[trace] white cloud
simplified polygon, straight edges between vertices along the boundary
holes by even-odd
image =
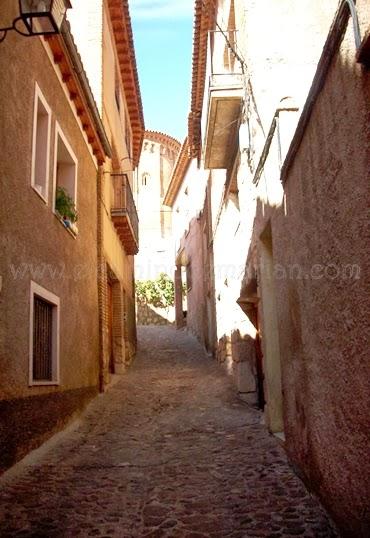
[[[165,19],[172,18],[170,19],[189,17],[193,16],[194,2],[191,0],[132,0],[130,3],[130,11],[132,16],[138,19],[147,19],[160,18]]]

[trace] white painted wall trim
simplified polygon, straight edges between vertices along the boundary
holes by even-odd
[[[70,107],[75,118],[77,124],[80,130],[84,140],[89,153],[94,163],[95,168],[98,169],[98,162],[88,141],[88,137],[82,126],[81,120],[78,116],[74,105],[70,98],[68,89],[63,81],[62,76],[59,67],[55,64],[52,52],[49,45],[42,36],[40,40],[49,58],[51,64],[56,74],[58,80],[62,88],[66,98],[66,100]]]
[[[32,146],[31,173],[31,185],[36,192],[46,204],[48,203],[50,170],[50,150],[51,128],[51,109],[46,100],[37,82],[35,82],[34,104],[33,123]],[[38,103],[40,100],[48,114],[47,138],[46,153],[46,183],[45,187],[46,195],[45,197],[36,187],[35,177],[36,155],[37,127]]]
[[[78,177],[78,160],[72,148],[64,134],[58,122],[56,120],[55,128],[54,151],[53,179],[53,211],[55,215],[56,213],[55,205],[56,195],[57,171],[58,138],[61,138],[69,153],[75,165],[75,171],[74,194],[74,203],[77,210],[77,195],[78,191],[77,187]]]

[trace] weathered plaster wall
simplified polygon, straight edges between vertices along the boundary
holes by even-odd
[[[226,211],[219,212],[222,189],[215,183],[212,196],[213,230],[221,213],[215,240],[215,273],[222,262],[224,253],[247,246],[245,273],[239,280],[241,295],[249,299],[251,295],[258,305],[265,369],[267,356],[280,357],[281,365],[274,360],[264,385],[268,402],[268,426],[274,431],[285,428],[287,448],[294,463],[341,524],[345,536],[357,537],[369,535],[368,490],[364,470],[368,440],[364,416],[369,403],[365,385],[369,377],[367,352],[369,308],[365,283],[366,259],[365,221],[369,174],[369,73],[355,63],[354,39],[351,20],[338,58],[332,67],[286,185],[286,198],[279,183],[280,169],[274,140],[257,187],[252,182],[275,110],[282,98],[292,96],[298,105],[303,106],[330,26],[339,3],[335,0],[323,3],[318,1],[240,1],[235,2],[239,34],[238,47],[246,60],[251,80],[249,95],[251,144],[242,155],[237,178],[241,213],[240,234],[230,235],[226,248],[218,241],[228,217]],[[289,136],[299,118],[299,113],[283,113],[283,158],[287,149]],[[369,27],[370,5],[365,0],[356,1],[362,37]],[[221,300],[215,305],[222,312],[226,300],[221,279],[217,284]],[[218,313],[218,329],[223,348],[227,354],[227,339],[222,339],[222,313]],[[208,106],[208,95],[205,91],[202,119],[203,134]],[[272,230],[271,245],[262,244],[270,225]],[[225,23],[228,14],[220,9],[219,22]],[[246,347],[242,352],[252,356],[254,349]],[[223,172],[211,173],[217,182]],[[250,292],[256,274],[255,291]],[[271,309],[276,309],[276,316],[271,316]],[[361,276],[356,278],[357,265]]]
[[[102,93],[103,59],[102,49],[103,29],[103,0],[73,0],[71,9],[67,11],[67,18],[71,25],[71,29],[79,52],[83,61],[84,67],[99,111],[102,115],[102,104],[103,106]]]
[[[183,235],[188,228],[190,221],[203,209],[205,193],[209,171],[205,171],[197,168],[197,163],[194,158],[190,163],[177,195],[173,204],[172,229],[175,251],[176,253],[179,248],[181,239]]]
[[[0,210],[1,246],[0,271],[2,286],[0,293],[0,396],[5,427],[1,432],[2,454],[8,465],[63,424],[72,413],[80,408],[97,392],[98,374],[97,256],[96,245],[97,218],[96,209],[96,166],[68,100],[39,38],[25,39],[11,32],[2,44],[0,70],[7,75],[7,83],[0,88],[0,112],[1,118],[0,141],[2,152],[0,167],[0,196],[2,201]],[[31,279],[60,298],[60,385],[49,387],[28,387],[29,375],[30,285]],[[79,234],[75,240],[53,213],[53,165],[56,119],[78,159],[77,200]],[[38,83],[52,111],[48,203],[44,202],[31,186],[31,158],[35,80]],[[19,435],[16,452],[11,447],[16,435],[18,421],[27,435]],[[37,413],[42,407],[43,423],[36,427]]]
[[[130,159],[132,156],[132,148],[128,147],[130,138],[132,138],[132,130],[129,121],[129,117],[122,84],[120,77],[118,58],[114,41],[114,31],[109,17],[105,9],[103,17],[103,26],[102,33],[103,39],[102,46],[103,61],[102,68],[101,88],[103,103],[103,111],[102,116],[104,125],[118,161],[116,165],[121,166],[122,170],[129,171],[133,168]],[[132,174],[128,173],[131,186],[132,186]],[[126,138],[126,131],[129,136]]]
[[[116,47],[113,37],[113,31],[110,19],[108,15],[105,2],[101,15],[102,23],[102,75],[100,80],[102,100],[102,118],[105,129],[113,150],[113,159],[106,162],[101,184],[102,188],[101,212],[103,267],[100,274],[101,279],[102,327],[102,358],[105,384],[109,383],[110,374],[109,369],[111,349],[109,331],[109,319],[108,282],[110,276],[119,288],[119,307],[113,301],[113,323],[120,327],[120,331],[113,335],[113,353],[116,373],[121,373],[126,365],[131,362],[136,350],[136,319],[134,299],[134,257],[126,253],[112,221],[110,211],[114,204],[114,178],[110,174],[123,172],[127,173],[130,185],[133,191],[134,176],[132,170],[132,149],[130,141],[132,137],[132,131],[127,110],[127,105],[120,77]]]
[[[189,330],[197,337],[200,342],[204,343],[205,329],[204,274],[202,251],[203,231],[202,218],[194,218],[189,225],[189,230],[182,240],[181,245],[183,247],[187,263],[190,264],[191,278],[191,286],[187,293],[187,312],[186,325]]]
[[[29,288],[32,279],[61,298],[61,358],[63,386],[68,388],[96,384],[97,317],[96,310],[97,297],[96,284],[97,255],[96,250],[96,168],[52,66],[38,38],[28,41],[15,36],[9,35],[3,45],[4,54],[0,58],[2,71],[8,71],[13,97],[9,100],[9,88],[3,86],[0,91],[2,126],[0,131],[2,152],[7,157],[1,160],[1,231],[2,255],[0,260],[3,283],[1,294],[2,314],[5,326],[3,355],[7,356],[5,367],[1,369],[1,386],[7,386],[5,395],[13,397],[30,394],[27,386],[28,372]],[[75,240],[66,230],[52,211],[54,141],[56,119],[78,158],[77,201],[79,234]],[[31,166],[33,111],[35,80],[39,85],[52,110],[52,123],[49,178],[49,200],[47,206],[31,186]],[[33,393],[59,389],[33,388]],[[85,315],[81,316],[81,296]],[[19,58],[27,57],[27,62],[19,62]],[[14,356],[20,359],[14,365]],[[88,361],[85,355],[90,350]],[[43,273],[44,264],[48,265]]]
[[[368,268],[366,241],[368,186],[370,177],[369,124],[370,76],[355,63],[350,27],[340,53],[334,60],[286,183],[286,214],[280,212],[273,224],[273,236],[276,261],[287,271],[277,283],[280,336],[283,355],[284,405],[288,453],[326,502],[349,536],[358,537],[368,535],[368,510],[369,489],[364,470],[368,449],[368,381],[369,377],[368,344],[369,335]]]

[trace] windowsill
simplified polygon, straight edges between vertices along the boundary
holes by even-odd
[[[46,386],[59,386],[61,382],[57,381],[33,381],[29,383],[29,387]]]
[[[47,206],[48,202],[47,198],[45,198],[43,194],[37,189],[35,185],[31,185],[31,187],[36,193],[43,201]]]
[[[66,226],[65,225],[63,220],[54,210],[54,214],[57,219],[66,231],[75,239],[77,239],[78,234],[78,230],[75,232],[70,228]]]

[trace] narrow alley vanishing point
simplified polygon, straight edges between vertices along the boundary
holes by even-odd
[[[127,376],[120,378],[109,391],[93,402],[79,423],[16,466],[2,477],[0,483],[0,525],[2,537],[70,537],[74,536],[165,537],[229,537],[238,538],[300,536],[316,538],[336,536],[327,516],[288,465],[284,451],[261,423],[261,414],[238,399],[230,381],[219,366],[204,354],[199,344],[186,333],[169,328],[140,328],[140,347],[137,360]]]

